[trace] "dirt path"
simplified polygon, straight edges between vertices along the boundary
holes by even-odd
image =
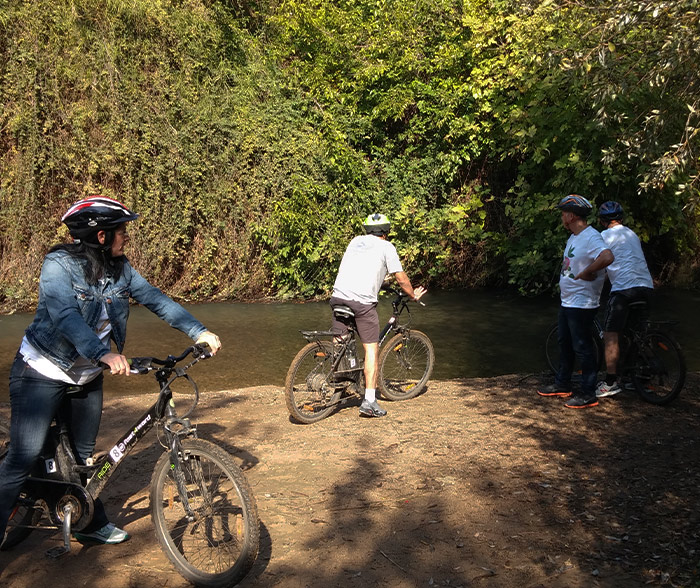
[[[269,386],[208,393],[195,414],[201,436],[227,446],[245,470],[258,503],[262,532],[261,552],[253,571],[239,586],[252,588],[474,586],[497,587],[633,587],[648,583],[698,587],[696,565],[700,559],[700,483],[699,374],[691,374],[681,398],[668,408],[652,407],[628,392],[585,411],[564,410],[560,399],[542,399],[535,394],[537,378],[514,376],[433,383],[425,395],[404,403],[384,403],[390,414],[382,420],[359,419],[356,407],[347,407],[316,425],[302,426],[290,423],[280,388]],[[147,442],[126,464],[104,498],[112,519],[131,533],[133,539],[119,546],[83,547],[73,542],[73,553],[55,562],[44,557],[45,550],[59,543],[59,536],[37,532],[13,551],[0,553],[0,585],[14,588],[61,587],[122,588],[183,587],[189,585],[175,572],[158,547],[149,514],[147,487],[158,450]],[[135,419],[151,397],[128,397],[108,401],[103,422],[104,444]]]

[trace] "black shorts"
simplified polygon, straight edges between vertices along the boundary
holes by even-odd
[[[604,331],[621,333],[623,331],[628,319],[629,313],[629,304],[633,302],[642,301],[647,301],[647,315],[639,318],[648,318],[648,310],[651,299],[652,289],[644,287],[636,287],[628,289],[612,292],[609,297],[606,309],[604,323]]]
[[[341,299],[342,298],[332,297],[329,302],[331,306],[344,305],[350,307],[355,314],[355,325],[362,344],[378,343],[379,339],[379,320],[378,313],[376,309],[377,303],[365,304],[354,301]],[[347,324],[337,319],[333,314],[332,323],[332,330],[339,335],[347,334],[348,330]]]

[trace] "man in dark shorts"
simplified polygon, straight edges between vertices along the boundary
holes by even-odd
[[[376,212],[365,219],[363,227],[366,234],[355,237],[348,246],[341,262],[330,301],[331,306],[345,305],[353,309],[358,334],[363,345],[365,357],[364,371],[366,386],[364,399],[360,408],[360,415],[372,417],[380,417],[386,415],[386,411],[380,407],[376,401],[377,364],[379,348],[379,320],[376,308],[378,301],[378,293],[387,274],[394,274],[397,282],[404,292],[414,300],[418,300],[427,291],[421,286],[414,290],[408,277],[404,271],[395,248],[390,242],[386,240],[391,226],[387,217]],[[334,332],[341,336],[348,332],[347,326],[334,316],[332,328]]]
[[[632,230],[622,224],[624,212],[620,203],[609,201],[602,204],[598,213],[599,220],[605,229],[600,235],[614,255],[614,262],[607,266],[606,273],[612,284],[605,315],[604,336],[606,368],[606,379],[599,383],[596,392],[598,398],[613,396],[622,390],[618,382],[617,369],[619,358],[619,333],[623,331],[629,314],[629,303],[639,301],[647,301],[647,309],[653,290],[653,282],[641,246],[640,240]]]

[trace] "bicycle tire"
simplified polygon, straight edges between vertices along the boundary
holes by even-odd
[[[552,373],[556,375],[559,368],[559,357],[560,355],[558,337],[558,324],[554,324],[550,329],[547,335],[545,343],[545,354],[547,365]],[[597,372],[604,366],[604,347],[603,340],[594,333],[591,336],[596,350]],[[578,358],[576,358],[574,364],[573,372],[580,372],[581,370]]]
[[[249,485],[243,473],[228,453],[213,443],[198,439],[185,439],[181,443],[180,464],[191,508],[194,512],[194,520],[189,521],[172,475],[174,471],[170,463],[170,453],[164,453],[158,461],[153,472],[150,495],[152,516],[158,540],[166,555],[181,575],[196,586],[204,588],[220,588],[232,586],[241,580],[253,565],[259,549],[260,531],[256,505]]]
[[[632,380],[637,391],[645,401],[657,405],[665,405],[673,401],[680,393],[684,384],[686,375],[686,366],[684,357],[680,346],[671,335],[662,331],[649,331],[644,336],[641,346],[635,350],[632,369]]]
[[[390,400],[397,401],[413,398],[424,391],[432,373],[435,359],[433,344],[427,335],[419,331],[411,330],[404,333],[399,333],[392,337],[381,349],[378,360],[378,388],[383,397]]]
[[[35,502],[22,491],[15,508],[12,512],[7,524],[4,542],[0,541],[2,545],[0,549],[4,551],[11,549],[26,539],[32,532],[32,528],[24,528],[23,525],[34,525],[41,516],[41,512],[31,506]],[[10,438],[10,425],[8,421],[0,416],[0,463],[3,461],[8,451]]]
[[[299,423],[308,424],[317,422],[330,415],[336,406],[328,404],[336,390],[334,386],[330,385],[333,372],[333,350],[332,343],[328,341],[311,342],[303,347],[297,354],[293,360],[288,371],[285,382],[285,400],[287,408],[292,418]]]

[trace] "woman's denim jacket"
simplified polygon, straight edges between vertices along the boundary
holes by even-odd
[[[100,340],[96,333],[104,302],[112,328],[111,337],[115,341],[118,352],[122,352],[125,341],[130,298],[143,305],[169,324],[195,340],[206,328],[180,305],[150,284],[125,260],[122,273],[116,282],[109,277],[95,285],[88,284],[85,278],[82,261],[63,250],[48,253],[45,257],[40,276],[38,305],[34,319],[25,332],[28,341],[44,355],[63,369],[70,369],[80,355],[96,363],[109,351]]]

